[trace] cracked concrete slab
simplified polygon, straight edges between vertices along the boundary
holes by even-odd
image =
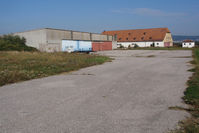
[[[191,75],[187,70],[192,67],[188,63],[192,58],[170,58],[173,57],[180,57],[191,56],[191,51],[174,51],[130,50],[121,51],[116,50],[112,51],[98,52],[97,54],[107,55],[116,59],[111,62],[108,62],[102,65],[94,66],[82,69],[78,71],[70,73],[13,84],[0,87],[0,133],[165,133],[170,129],[174,129],[179,121],[190,115],[182,110],[170,110],[169,107],[180,106],[185,106],[181,98],[186,87],[186,82]],[[147,58],[151,55],[155,56],[152,58]],[[137,56],[142,56],[142,58],[136,57]]]

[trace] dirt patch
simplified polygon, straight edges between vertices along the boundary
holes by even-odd
[[[175,57],[168,57],[171,58],[192,58],[192,56],[177,56]]]
[[[152,58],[156,56],[154,55],[142,56],[141,56],[138,55],[133,57],[141,57]]]
[[[94,74],[86,73],[82,73],[80,74],[69,74],[72,75],[85,75],[96,76]]]

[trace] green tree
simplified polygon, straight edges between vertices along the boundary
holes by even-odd
[[[26,43],[26,39],[24,38],[18,37],[20,36],[8,35],[3,35],[5,36],[0,36],[0,51],[37,51],[37,49],[32,47],[27,46]]]

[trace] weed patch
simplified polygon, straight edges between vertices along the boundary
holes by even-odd
[[[193,56],[194,60],[189,63],[191,63],[195,65],[195,67],[196,68],[188,70],[194,72],[192,76],[187,83],[188,85],[188,87],[184,93],[186,95],[183,98],[184,101],[191,106],[188,110],[187,108],[186,111],[191,112],[189,113],[193,116],[192,117],[180,123],[181,127],[181,128],[177,130],[171,132],[174,133],[199,133],[199,49],[197,48],[195,49],[193,49]]]
[[[71,71],[78,70],[78,69],[90,66],[101,64],[107,61],[108,61],[112,60],[110,58],[105,56],[93,55],[78,53],[52,53],[32,52],[0,52],[0,86],[2,86],[6,84],[38,78],[39,78]]]

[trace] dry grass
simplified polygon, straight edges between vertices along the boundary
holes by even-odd
[[[101,64],[107,61],[110,61],[111,59],[107,57],[103,56],[92,55],[79,53],[51,53],[31,52],[0,52],[0,86],[11,83],[38,78],[44,77],[57,74],[64,72],[67,72],[94,65]]]

